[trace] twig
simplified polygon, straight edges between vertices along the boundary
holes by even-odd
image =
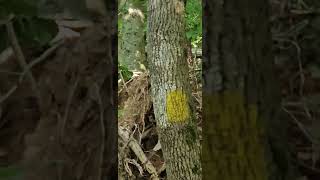
[[[28,70],[26,60],[18,41],[15,33],[13,25],[11,20],[8,20],[6,23],[6,27],[8,35],[12,48],[16,55],[18,61],[21,67],[26,71],[27,71],[27,75],[31,83],[32,87],[35,92],[40,104],[40,93],[38,90],[36,82],[34,77],[31,72],[32,71],[28,71]]]
[[[158,175],[156,169],[151,162],[150,162],[145,154],[138,143],[134,138],[130,138],[129,132],[123,128],[121,127],[118,128],[118,133],[121,138],[124,142],[128,142],[128,144],[129,146],[142,163],[148,172],[152,175],[152,179],[155,180],[159,180]]]
[[[300,83],[299,94],[301,98],[303,95],[303,88],[305,80],[305,75],[304,77],[302,62],[301,53],[301,49],[297,42],[293,41],[288,39],[276,38],[276,40],[287,42],[288,42],[295,46],[295,47],[297,51],[297,56],[299,57],[297,57],[299,69]]]
[[[304,1],[305,0],[298,0],[298,4],[300,7],[301,8],[310,9],[308,6]]]
[[[104,109],[101,96],[100,94],[98,85],[95,82],[94,86],[96,90],[98,105],[99,103],[100,113],[100,118],[101,136],[101,147],[99,161],[100,161],[99,164],[100,165],[98,169],[98,180],[101,180],[102,178],[102,172],[103,164],[105,144],[105,132],[104,115]]]
[[[4,51],[1,52],[0,57],[0,64],[2,64],[6,62],[10,57],[14,55],[13,50],[11,47],[6,48]]]
[[[18,86],[23,80],[26,74],[28,74],[29,70],[37,64],[43,61],[44,60],[54,52],[59,46],[63,44],[63,41],[60,41],[52,47],[45,51],[41,56],[37,58],[29,64],[28,64],[26,69],[21,73],[9,72],[0,71],[0,72],[7,73],[15,74],[20,75],[20,77],[18,83],[12,87],[11,88],[4,96],[0,97],[0,104],[4,101],[10,96],[12,95],[14,91],[18,88]]]
[[[127,93],[129,93],[128,89],[126,85],[126,83],[123,76],[121,71],[119,72],[120,74],[121,80],[123,81],[124,89],[125,89]]]
[[[118,82],[123,81],[124,82],[124,86],[128,87],[127,86],[127,84],[128,84],[133,81],[136,77],[139,77],[142,73],[137,72],[132,72],[134,73],[130,80],[129,79],[126,83],[124,80],[123,76],[121,72],[119,72],[120,74],[120,78],[122,76],[121,80],[117,82],[120,83]],[[121,93],[124,88],[123,88],[119,90],[118,93]],[[127,88],[126,91],[128,92]],[[135,74],[136,73],[136,76]]]
[[[58,42],[53,46],[48,49],[40,56],[34,60],[29,64],[28,64],[26,68],[22,73],[21,79],[23,76],[23,75],[29,72],[31,68],[38,64],[44,60],[48,57],[53,53],[54,53],[57,48],[61,46],[64,42],[65,41],[60,41]]]
[[[9,97],[10,97],[11,94],[17,89],[18,85],[14,85],[4,96],[0,97],[0,104],[4,102],[2,101],[4,101]]]
[[[313,172],[320,173],[320,169],[318,169],[314,167],[312,167],[308,165],[296,158],[291,159],[299,165],[303,166],[303,167],[313,171]]]
[[[15,17],[14,14],[10,14],[8,17],[0,20],[0,27],[2,25],[6,25],[8,21],[10,21]]]
[[[79,81],[79,77],[77,77],[76,81],[70,91],[67,102],[65,111],[64,116],[63,118],[61,127],[60,140],[61,142],[63,135],[64,137],[64,130],[65,126],[68,116],[70,107],[74,93],[77,87]]]
[[[297,42],[292,41],[292,42],[296,48],[297,50],[298,61],[300,74],[300,95],[302,98],[303,94],[303,89],[305,78],[305,77],[303,73],[302,61],[301,56],[301,49]]]
[[[166,169],[166,165],[164,161],[163,164],[160,168],[159,167],[158,174],[160,174]]]
[[[305,10],[294,9],[290,10],[290,13],[298,15],[306,15],[315,14],[319,14],[320,12],[319,10]]]
[[[314,144],[320,144],[314,140],[314,139],[310,134],[303,126],[296,118],[293,114],[289,112],[286,108],[282,107],[283,110],[290,115],[290,116],[301,130],[308,139],[308,140]]]

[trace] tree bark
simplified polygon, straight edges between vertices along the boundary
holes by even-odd
[[[268,20],[268,1],[258,0],[232,1],[218,0],[204,0],[204,7],[204,66],[204,84],[203,101],[204,105],[203,136],[203,156],[202,161],[204,180],[220,179],[237,180],[282,180],[288,178],[289,170],[287,149],[284,144],[285,122],[280,120],[280,95],[276,76],[274,72],[273,62],[271,37]]]
[[[171,0],[167,1],[157,0],[150,0],[148,8],[148,30],[147,34],[148,56],[149,67],[151,79],[151,86],[155,116],[157,123],[160,141],[166,164],[166,171],[168,180],[197,180],[201,179],[200,147],[199,138],[195,122],[194,111],[188,79],[188,69],[186,55],[185,40],[184,3],[180,0]]]
[[[120,40],[119,46],[119,62],[126,66],[131,70],[139,69],[143,69],[143,67],[146,63],[145,46],[146,46],[145,33],[144,29],[145,27],[145,18],[143,13],[141,9],[138,4],[134,3],[134,0],[128,1],[129,5],[128,13],[123,16],[122,20],[122,24]]]

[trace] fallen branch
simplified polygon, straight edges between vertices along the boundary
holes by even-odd
[[[13,49],[10,47],[7,48],[1,52],[0,57],[0,64],[1,64],[5,63],[8,59],[14,55]]]
[[[121,138],[124,142],[128,142],[128,145],[132,150],[141,162],[146,169],[151,175],[151,179],[154,180],[159,180],[158,174],[156,169],[153,165],[149,160],[145,154],[140,146],[135,139],[131,138],[130,137],[128,130],[124,129],[126,128],[119,127],[118,129],[118,133]]]
[[[1,97],[0,98],[0,105],[3,102],[13,94],[18,87],[19,85],[23,80],[25,76],[25,74],[26,76],[32,67],[33,67],[44,60],[54,52],[58,47],[64,43],[65,42],[61,41],[59,42],[50,48],[45,51],[42,55],[34,60],[29,64],[28,64],[26,69],[21,73],[16,73],[20,75],[20,77],[18,83],[10,88],[10,89],[6,94]]]
[[[4,96],[0,97],[0,104],[4,102],[8,97],[10,97],[11,94],[13,94],[13,92],[17,89],[18,85],[14,85]]]
[[[34,90],[39,101],[39,103],[41,102],[40,99],[40,93],[37,87],[36,81],[30,70],[28,70],[26,61],[20,45],[19,44],[17,37],[15,33],[13,25],[11,20],[13,17],[12,15],[6,23],[6,27],[10,43],[14,52],[21,67],[26,71],[27,71],[27,75],[31,83],[33,90]]]
[[[122,72],[119,72],[120,76],[121,79],[117,81],[119,82],[117,83],[123,82],[124,88],[120,89],[118,92],[119,93],[121,93],[123,89],[125,89],[128,94],[129,92],[128,93],[128,88],[127,84],[128,84],[134,80],[136,76],[137,77],[141,75],[142,74],[144,73],[139,71],[134,72],[136,71],[133,71],[133,74],[131,78],[126,83],[122,74]]]
[[[48,57],[54,53],[57,48],[61,46],[64,42],[65,41],[60,41],[58,42],[54,45],[48,49],[40,56],[34,60],[29,64],[27,65],[26,69],[22,72],[22,76],[20,77],[23,77],[23,75],[29,72],[31,68],[43,61]]]
[[[166,166],[165,161],[159,170],[158,169],[158,174],[161,174],[164,170],[165,172]]]
[[[307,138],[311,143],[319,145],[319,141],[312,136],[308,131],[306,128],[304,128],[303,124],[300,122],[299,121],[293,114],[284,107],[281,108],[291,117],[291,118],[300,129]]]
[[[67,101],[67,102],[64,114],[62,121],[61,127],[60,130],[60,142],[62,142],[62,139],[64,135],[64,131],[67,119],[68,119],[69,111],[74,93],[78,85],[79,79],[79,77],[77,77],[77,78],[73,86],[72,86],[70,91],[69,94]]]

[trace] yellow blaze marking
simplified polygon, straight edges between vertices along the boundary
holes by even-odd
[[[188,99],[186,94],[181,90],[176,90],[168,93],[166,99],[166,110],[169,123],[170,122],[183,122],[187,120],[190,116],[190,110],[188,104]]]

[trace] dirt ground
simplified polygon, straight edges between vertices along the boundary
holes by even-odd
[[[31,68],[32,75],[36,78],[40,99],[36,95],[26,77],[9,97],[0,102],[0,167],[14,166],[19,168],[19,174],[26,180],[88,180],[107,179],[116,179],[117,175],[117,128],[115,102],[113,96],[115,92],[115,61],[111,46],[112,38],[107,25],[97,24],[82,32],[80,38],[68,39],[63,43],[48,57]],[[1,97],[18,83],[21,76],[21,70],[15,58],[12,57],[4,63],[0,64],[1,73],[0,78],[0,91]],[[28,62],[43,53],[26,51],[25,55]]]

